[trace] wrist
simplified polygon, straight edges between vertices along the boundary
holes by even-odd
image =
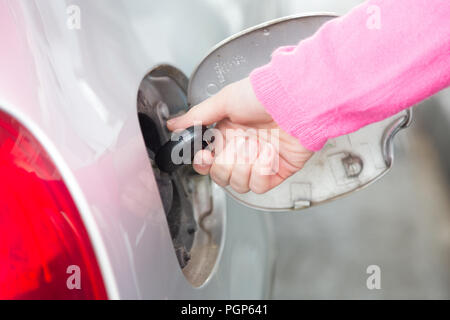
[[[299,102],[294,101],[286,90],[277,72],[275,65],[272,63],[256,69],[251,74],[249,78],[256,97],[276,123],[285,131],[299,140],[300,144],[310,151],[317,151],[321,149],[327,141],[326,134],[327,129],[324,123],[318,119],[311,117],[307,110],[303,110]]]

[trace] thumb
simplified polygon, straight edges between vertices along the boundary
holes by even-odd
[[[214,96],[191,108],[187,113],[179,117],[171,119],[167,121],[167,127],[172,131],[180,129],[185,129],[191,127],[200,123],[204,126],[210,125],[219,121],[223,119],[227,116],[226,111],[226,107],[224,89]]]

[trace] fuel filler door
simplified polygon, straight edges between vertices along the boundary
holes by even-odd
[[[254,208],[267,211],[284,211],[304,209],[351,193],[367,186],[382,177],[393,165],[393,137],[399,130],[408,126],[411,120],[411,110],[406,110],[381,122],[373,124],[351,134],[330,140],[322,150],[316,153],[303,169],[276,188],[263,195],[253,193],[239,194],[227,187],[228,193],[239,202]],[[233,36],[217,45],[198,66],[190,78],[188,90],[188,105],[193,106],[212,96],[227,85],[247,77],[252,70],[270,62],[272,51],[281,46],[296,45],[303,39],[312,35],[326,22],[337,17],[332,15],[310,15],[283,18],[260,25]]]

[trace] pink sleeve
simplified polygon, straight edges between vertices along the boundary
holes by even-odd
[[[344,16],[328,22],[312,37],[293,47],[283,47],[274,52],[271,63],[253,71],[250,78],[257,97],[281,128],[299,139],[303,146],[314,151],[321,149],[328,139],[353,132],[368,124],[379,121],[415,104],[450,85],[450,0],[372,0],[360,5]]]

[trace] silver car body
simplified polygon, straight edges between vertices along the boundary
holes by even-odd
[[[159,63],[170,63],[188,74],[213,45],[241,28],[242,23],[234,23],[232,17],[238,13],[249,25],[272,17],[260,10],[250,22],[243,14],[244,3],[220,6],[210,1],[135,1],[115,0],[78,1],[76,8],[68,1],[31,1],[1,0],[0,5],[2,50],[0,54],[0,107],[15,117],[31,130],[46,149],[61,172],[84,221],[96,253],[108,294],[110,299],[233,298],[262,298],[268,295],[273,255],[269,216],[255,213],[229,202],[219,202],[222,210],[227,210],[221,251],[211,276],[201,287],[195,288],[185,279],[175,256],[164,212],[148,158],[137,117],[136,98],[139,85],[148,70]],[[70,28],[70,19],[79,7],[81,28]],[[218,188],[214,192],[216,199],[224,199],[224,191]]]

